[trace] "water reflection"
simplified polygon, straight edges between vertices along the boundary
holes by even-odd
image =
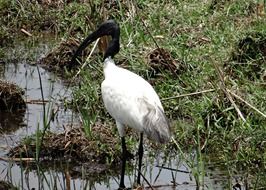
[[[25,112],[26,111],[24,108],[23,110],[19,110],[12,112],[4,111],[0,111],[0,132],[3,133],[7,134],[13,132],[14,132],[20,128],[20,127],[25,126],[24,122]]]
[[[27,165],[17,164],[12,162],[0,161],[0,175],[1,179],[12,183],[21,189],[98,189],[118,189],[120,177],[119,174],[120,169],[114,168],[105,174],[97,175],[92,171],[98,169],[89,163],[89,167],[85,165],[72,167],[66,163],[59,164],[52,162],[52,166],[46,167],[36,165],[34,167]],[[171,190],[175,189],[184,190],[192,190],[196,189],[196,182],[191,170],[184,161],[177,156],[173,157],[168,157],[160,154],[151,158],[145,153],[142,172],[145,179],[141,177],[141,181],[148,190],[150,183],[155,189],[162,190]],[[20,117],[16,117],[20,114],[8,115],[0,115],[1,125],[8,125],[11,130],[3,132],[0,136],[0,148],[1,152],[0,156],[4,157],[9,147],[14,146],[21,138],[29,135],[35,133],[37,126],[42,127],[43,108],[42,104],[32,103],[28,103],[26,113],[21,113]],[[45,100],[53,103],[46,103],[46,110],[56,110],[58,114],[51,126],[52,131],[61,131],[63,124],[79,122],[76,115],[69,110],[65,111],[60,100],[71,97],[71,91],[65,87],[63,82],[54,75],[40,68],[42,79]],[[25,90],[26,94],[26,101],[30,102],[41,99],[40,86],[37,70],[35,66],[24,64],[7,64],[3,70],[6,71],[0,75],[7,80],[15,83]],[[205,170],[204,185],[207,189],[224,189],[235,184],[235,180],[227,173],[221,173],[222,169],[216,170]],[[128,166],[125,178],[125,184],[128,188],[134,186],[134,182],[137,174],[137,169]],[[133,161],[132,165],[137,166]]]
[[[115,168],[111,169],[105,174],[96,174],[88,167],[93,167],[91,163],[87,165],[82,165],[77,169],[68,163],[51,162],[46,166],[42,165],[40,166],[33,164],[18,166],[17,164],[7,163],[5,169],[0,172],[3,179],[26,189],[94,189],[98,190],[105,189],[117,189],[119,185],[119,169]],[[144,158],[144,163],[142,173],[145,178],[141,178],[141,183],[144,185],[145,189],[151,189],[150,184],[152,188],[158,190],[172,190],[176,189],[181,190],[193,190],[197,189],[196,182],[192,171],[183,160],[177,157],[170,160],[165,158],[162,154],[156,159],[148,157],[147,152]],[[246,190],[251,180],[246,173],[239,173],[237,182],[234,174],[228,175],[228,171],[226,168],[213,170],[209,170],[207,165],[204,172],[204,189],[216,190],[231,189],[234,187],[241,186],[241,190]],[[136,168],[132,168],[136,165],[133,160],[130,167],[127,168],[125,176],[125,185],[130,188],[134,186],[134,182],[136,178]]]
[[[107,174],[94,174],[95,171],[88,168],[94,166],[84,165],[80,166],[81,169],[75,169],[66,163],[58,164],[60,163],[50,163],[48,167],[36,166],[28,166],[24,164],[23,167],[13,164],[8,165],[6,170],[2,171],[5,177],[5,180],[12,181],[27,189],[52,189],[72,189],[117,189],[119,185],[119,168],[110,169]],[[145,156],[145,163],[142,172],[146,179],[141,178],[142,182],[147,189],[149,189],[149,182],[155,189],[161,190],[186,189],[195,189],[195,181],[191,178],[190,173],[166,170],[159,167],[153,167],[157,164],[172,167],[178,167],[179,170],[187,171],[187,167],[184,162],[178,161],[173,162],[170,164],[160,159],[151,161],[146,154]],[[126,172],[125,181],[125,185],[128,187],[133,187],[136,175],[136,169],[132,167],[128,167]],[[174,165],[178,162],[179,166]],[[135,165],[132,161],[131,165]],[[174,180],[173,176],[176,176]]]
[[[0,178],[10,182],[21,189],[112,189],[118,189],[120,177],[117,173],[121,169],[114,168],[105,174],[97,175],[92,171],[98,169],[93,166],[89,167],[85,165],[72,167],[66,163],[51,163],[50,167],[24,165],[12,162],[0,161]],[[24,63],[20,64],[8,64],[0,64],[0,77],[8,81],[15,83],[25,90],[25,99],[28,102],[26,112],[12,113],[0,113],[0,127],[6,130],[1,129],[0,140],[0,158],[5,156],[8,149],[16,144],[21,138],[29,135],[35,133],[37,126],[42,127],[42,122],[43,114],[50,114],[48,113],[43,113],[43,109],[42,104],[32,103],[32,100],[40,100],[41,96],[40,85],[36,66],[29,65]],[[191,170],[184,161],[177,156],[172,158],[159,154],[158,157],[149,157],[146,152],[144,159],[142,173],[146,178],[141,181],[148,190],[149,188],[147,181],[156,189],[161,190],[175,189],[182,190],[192,190],[196,189],[196,182]],[[46,103],[46,110],[57,111],[57,116],[51,124],[52,131],[63,131],[62,125],[69,123],[70,124],[79,123],[78,116],[71,112],[71,110],[64,110],[61,99],[71,98],[71,90],[66,87],[63,81],[52,74],[40,68],[41,76],[43,85],[44,99],[51,103]],[[248,181],[246,175],[239,173],[231,173],[233,168],[220,168],[217,166],[213,165],[209,167],[207,165],[204,172],[204,186],[207,189],[225,189],[231,187],[236,184],[235,176],[240,178],[242,190],[245,189],[242,181]],[[127,166],[125,181],[126,187],[133,187],[136,176],[137,169]],[[132,165],[137,166],[133,161]]]
[[[0,77],[6,81],[14,83],[25,90],[25,100],[27,103],[26,110],[21,110],[17,112],[9,113],[11,112],[0,112],[0,157],[6,157],[6,154],[9,149],[19,143],[22,138],[35,133],[37,129],[37,127],[42,128],[43,124],[42,121],[44,114],[48,115],[53,112],[57,112],[56,118],[50,123],[51,131],[58,132],[63,130],[63,125],[79,123],[78,116],[70,110],[66,110],[64,109],[62,100],[71,98],[71,90],[64,86],[64,82],[51,73],[48,72],[41,68],[40,69],[44,95],[44,99],[48,101],[45,105],[46,113],[43,113],[43,104],[38,103],[41,97],[40,83],[36,66],[21,63],[15,64],[10,62],[9,64],[0,64]],[[0,163],[0,177],[16,184],[21,183],[21,172],[23,169],[13,163],[8,164],[2,161]],[[36,183],[35,180],[30,183]],[[29,178],[30,181],[33,178]]]
[[[4,72],[0,73],[1,77],[7,81],[12,82],[16,84],[20,87],[25,90],[25,101],[27,102],[26,117],[22,119],[14,119],[14,125],[17,125],[17,129],[21,126],[27,126],[27,135],[34,133],[38,124],[41,129],[42,127],[42,119],[44,114],[48,115],[55,111],[57,112],[57,116],[55,121],[51,123],[51,129],[56,131],[61,130],[59,126],[63,123],[65,124],[69,123],[78,122],[77,115],[73,114],[70,110],[64,110],[62,100],[66,99],[71,97],[71,91],[64,86],[64,82],[56,77],[54,74],[48,72],[41,68],[40,69],[44,99],[50,103],[45,103],[47,112],[43,114],[43,107],[41,103],[37,103],[41,101],[42,97],[41,96],[40,83],[36,66],[25,64],[5,64],[3,70]],[[6,118],[7,114],[1,114],[4,121],[5,120],[12,120],[12,114]]]

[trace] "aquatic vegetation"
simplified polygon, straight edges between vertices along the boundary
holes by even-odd
[[[14,111],[18,109],[25,109],[26,105],[23,96],[25,92],[24,91],[24,90],[19,87],[15,84],[2,80],[0,80],[0,111],[6,111],[4,110]]]
[[[265,81],[266,77],[265,50],[265,5],[260,1],[251,0],[221,1],[212,0],[202,1],[191,0],[187,1],[143,1],[139,2],[123,1],[80,1],[60,3],[63,1],[37,1],[33,3],[24,0],[20,1],[12,1],[8,4],[4,1],[0,1],[1,36],[2,40],[0,46],[12,46],[13,36],[38,42],[37,36],[47,32],[64,39],[56,48],[65,45],[66,49],[54,48],[48,55],[47,64],[55,65],[59,62],[59,69],[74,73],[73,79],[67,75],[75,84],[72,101],[66,101],[65,105],[74,109],[82,115],[82,123],[87,126],[86,133],[89,140],[94,134],[94,124],[99,122],[112,128],[112,133],[117,134],[109,115],[104,111],[100,93],[100,82],[102,78],[99,49],[86,61],[86,65],[76,76],[77,70],[65,68],[64,64],[74,51],[74,46],[96,28],[97,24],[109,18],[115,18],[121,26],[121,50],[116,59],[118,64],[142,76],[152,83],[161,98],[167,115],[171,121],[173,134],[180,147],[178,154],[184,153],[184,158],[192,166],[193,174],[199,185],[203,185],[207,167],[206,163],[211,160],[226,166],[230,180],[237,172],[249,173],[256,172],[257,176],[243,176],[255,190],[265,186],[265,154],[266,98]],[[164,149],[166,153],[173,150],[174,144],[170,144]],[[128,141],[133,147],[137,139],[133,137]],[[106,150],[107,146],[103,141],[99,150]],[[235,184],[231,181],[226,188],[232,189]],[[198,156],[185,156],[192,152]],[[31,37],[20,29],[28,31]],[[119,146],[113,148],[119,152]],[[6,54],[0,49],[1,55]],[[88,47],[88,52],[93,48]]]

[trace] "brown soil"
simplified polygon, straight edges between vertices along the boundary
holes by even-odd
[[[14,187],[11,183],[4,181],[0,181],[0,190],[15,190],[19,188]]]
[[[54,68],[58,71],[63,71],[64,67],[76,67],[71,65],[70,66],[70,61],[74,53],[78,47],[80,43],[80,41],[74,38],[71,38],[67,40],[64,40],[57,46],[42,58],[39,61],[39,63],[49,70],[54,70]]]
[[[24,91],[16,85],[12,83],[7,82],[2,80],[0,80],[0,111],[3,111],[8,110],[13,111],[19,109],[25,108],[26,105],[24,99],[23,100]]]
[[[51,51],[38,61],[43,67],[49,70],[54,72],[58,72],[58,74],[64,74],[66,70],[70,71],[71,70],[75,70],[83,64],[88,56],[91,50],[89,47],[84,50],[83,49],[82,55],[78,57],[80,64],[81,65],[77,64],[73,65],[74,64],[70,62],[72,58],[72,57],[82,41],[81,41],[73,37],[66,40],[61,41],[60,44],[53,49]],[[104,46],[105,48],[106,44],[99,43],[98,47],[99,49],[92,55],[95,55],[103,52],[104,50]]]
[[[235,51],[232,56],[232,59],[242,63],[251,60],[265,58],[266,56],[266,35],[261,33],[256,33],[247,34],[247,36],[239,41]]]
[[[147,61],[152,71],[151,72],[155,75],[157,75],[163,72],[164,71],[169,71],[173,74],[176,75],[178,71],[180,66],[172,57],[170,53],[166,50],[162,48],[157,48],[148,54],[148,61]]]
[[[82,127],[75,127],[70,129],[66,129],[65,132],[57,134],[51,133],[47,133],[44,137],[42,146],[40,152],[40,158],[41,162],[52,161],[58,160],[59,161],[66,161],[73,162],[79,164],[88,162],[92,164],[116,164],[120,162],[120,147],[118,148],[120,145],[119,140],[111,129],[112,128],[100,123],[97,123],[92,126],[92,133],[91,137],[86,137]],[[7,156],[13,158],[34,158],[36,154],[36,141],[35,137],[31,137],[31,139],[27,139],[19,145],[11,149]]]

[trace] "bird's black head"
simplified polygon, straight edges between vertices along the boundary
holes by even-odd
[[[113,58],[119,51],[120,46],[119,42],[120,34],[120,29],[118,24],[113,20],[109,20],[105,22],[104,22],[99,26],[97,30],[92,33],[83,41],[74,54],[71,61],[71,64],[74,64],[76,61],[76,59],[87,46],[91,43],[96,40],[100,37],[107,35],[109,35],[113,38],[112,39],[108,45],[107,49],[104,55],[104,59],[110,56],[111,57]]]
[[[110,41],[107,48],[105,53],[104,56],[104,60],[108,57],[109,57],[113,58],[119,51],[120,50],[119,39],[118,40],[114,39]]]

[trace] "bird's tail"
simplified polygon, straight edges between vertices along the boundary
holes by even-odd
[[[171,138],[170,127],[168,120],[165,115],[162,109],[158,106],[154,106],[146,102],[146,105],[148,105],[148,112],[145,116],[143,120],[144,128],[144,132],[147,136],[150,139],[161,143],[165,143],[169,142]]]

